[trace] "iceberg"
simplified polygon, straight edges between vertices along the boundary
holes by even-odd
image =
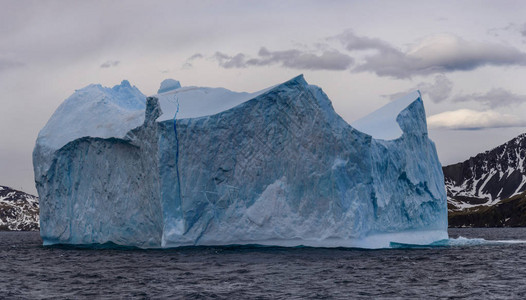
[[[164,80],[156,96],[146,97],[126,81],[112,88],[92,85],[77,91],[60,106],[39,134],[33,154],[35,180],[40,200],[40,231],[44,244],[97,244],[112,243],[143,248],[163,248],[194,245],[258,244],[262,245],[383,248],[393,243],[428,244],[447,238],[447,208],[443,174],[434,143],[428,137],[424,106],[418,90],[349,125],[335,112],[330,101],[321,88],[308,84],[301,75],[288,81],[254,93],[240,93],[221,88],[183,87],[176,80]]]
[[[180,82],[176,80],[172,79],[167,79],[162,82],[158,91],[159,95],[161,93],[163,93],[180,88],[181,88]]]

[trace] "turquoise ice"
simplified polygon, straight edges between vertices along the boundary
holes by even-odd
[[[78,91],[64,102],[40,133],[33,153],[36,185],[40,197],[41,235],[45,244],[87,244],[113,242],[117,244],[149,248],[196,245],[255,244],[289,246],[335,246],[372,248],[389,247],[390,243],[427,244],[447,238],[447,209],[443,175],[434,144],[428,137],[424,106],[419,92],[412,93],[350,125],[335,112],[329,99],[321,89],[306,82],[301,75],[286,82],[255,93],[239,93],[220,88],[182,87],[175,81],[167,81],[158,94],[147,99],[126,81],[112,89],[92,85]],[[71,126],[63,125],[76,118],[83,121]],[[174,116],[177,106],[181,109],[177,114],[174,131]],[[86,104],[76,105],[79,97]],[[89,126],[83,127],[84,120],[89,120]]]

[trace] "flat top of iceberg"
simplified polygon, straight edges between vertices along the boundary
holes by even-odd
[[[241,92],[236,92],[221,88],[197,87],[192,86],[173,89],[155,95],[159,100],[162,112],[162,114],[156,121],[163,121],[173,119],[179,104],[179,110],[175,119],[194,118],[216,114],[234,107],[240,104],[256,97],[273,88],[274,86],[253,93]]]
[[[85,136],[105,138],[116,137],[124,137],[128,131],[141,125],[144,121],[145,95],[124,79],[121,84],[111,88],[103,87],[99,84],[93,84],[77,91],[62,103],[39,134],[37,143],[52,149],[58,149],[71,141]],[[171,79],[165,79],[161,84],[158,94],[153,96],[159,98],[162,114],[156,121],[164,121],[173,119],[178,109],[176,119],[194,118],[213,115],[232,108],[271,90],[280,84],[253,93],[243,92],[236,92],[223,88],[197,87],[181,87],[179,81]],[[416,91],[390,103],[350,125],[356,129],[370,135],[376,139],[395,139],[401,136],[402,131],[396,121],[398,114],[420,97],[420,92]]]
[[[146,96],[139,91],[135,86],[131,86],[127,80],[123,80],[121,84],[111,88],[103,87],[99,84],[92,84],[84,88],[77,90],[59,106],[38,136],[38,143],[52,149],[58,149],[73,140],[86,136],[106,138],[115,137],[123,137],[129,130],[141,125],[144,121],[145,100]]]
[[[368,115],[350,124],[354,128],[371,136],[376,139],[391,140],[399,138],[403,133],[399,125],[396,120],[399,114],[412,103],[421,97],[421,93],[417,90],[403,97],[391,102]]]

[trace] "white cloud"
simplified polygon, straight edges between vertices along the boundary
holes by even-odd
[[[495,43],[469,41],[453,35],[447,34],[432,35],[422,40],[417,44],[406,51],[402,51],[382,40],[355,35],[352,31],[347,31],[337,37],[347,50],[351,51],[364,50],[375,50],[374,54],[366,56],[363,62],[351,70],[355,72],[372,72],[379,76],[388,76],[396,78],[409,78],[416,75],[426,75],[457,71],[467,71],[488,65],[499,66],[526,65],[526,53],[512,47]]]
[[[485,111],[478,111],[467,109],[461,109],[453,111],[448,111],[433,115],[427,118],[428,126],[431,128],[442,128],[458,130],[477,130],[487,128],[520,127],[526,126],[526,121],[514,115],[504,114],[494,111],[489,110]]]

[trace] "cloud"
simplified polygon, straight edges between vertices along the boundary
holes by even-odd
[[[363,61],[354,68],[352,72],[372,72],[380,76],[387,76],[397,78],[409,78],[415,75],[425,75],[458,71],[467,71],[488,65],[500,66],[521,65],[526,65],[526,54],[513,47],[498,44],[467,41],[456,36],[443,34],[428,37],[406,51],[402,51],[379,39],[357,36],[351,31],[346,31],[336,37],[348,51],[367,50],[374,50],[374,54],[366,55]]]
[[[519,29],[520,34],[524,37],[526,37],[526,23],[522,25]]]
[[[222,68],[245,68],[249,66],[265,66],[279,64],[283,67],[287,68],[296,69],[323,70],[346,70],[352,65],[354,61],[352,57],[335,50],[324,50],[320,55],[295,49],[280,51],[271,51],[264,47],[260,48],[257,58],[247,58],[247,55],[242,53],[232,56],[219,52],[215,53],[214,57]]]
[[[498,27],[492,28],[486,31],[489,34],[497,37],[501,36],[502,31],[503,32],[507,32],[518,33],[524,37],[526,37],[526,23],[519,25],[513,22],[512,22],[507,25],[502,27]]]
[[[114,60],[109,60],[100,65],[101,68],[106,68],[115,67],[119,65],[120,63],[120,61]]]
[[[420,90],[421,93],[427,95],[433,102],[438,103],[443,101],[447,99],[451,94],[453,87],[453,83],[443,74],[439,74],[435,76],[433,83],[422,82],[415,86],[415,87],[404,92],[386,95],[382,95],[392,100],[397,99],[415,90]]]
[[[26,64],[17,61],[6,59],[0,58],[0,72],[13,68],[24,66]]]
[[[376,38],[372,38],[361,36],[356,36],[352,30],[347,30],[344,32],[334,37],[330,37],[329,39],[336,39],[340,41],[344,46],[347,50],[351,51],[358,50],[377,50],[382,53],[395,52],[400,52],[392,46],[386,42],[380,39]]]
[[[482,111],[478,111],[467,109],[460,109],[453,111],[448,111],[433,115],[427,118],[427,123],[430,128],[441,128],[457,130],[478,130],[488,128],[519,127],[526,126],[526,121],[514,115],[500,113],[492,110]]]
[[[191,61],[197,59],[203,58],[204,56],[200,53],[196,53],[194,54],[187,59],[187,61]]]
[[[188,69],[192,67],[193,67],[192,61],[199,59],[202,59],[204,56],[200,53],[195,53],[186,60],[182,67],[184,69]]]
[[[452,97],[453,83],[443,74],[439,74],[434,77],[434,82],[430,83],[426,82],[421,82],[412,88],[402,92],[392,94],[382,95],[384,97],[394,100],[399,98],[415,90],[420,90],[421,93],[429,97],[433,102],[438,103],[442,102],[449,98],[451,102],[456,102],[456,103],[473,101],[484,105],[490,108],[504,107],[514,105],[518,105],[526,103],[526,95],[519,95],[502,88],[494,88],[485,93],[458,94]]]
[[[226,54],[220,52],[216,52],[213,57],[214,58],[218,61],[219,65],[224,68],[245,68],[247,65],[245,59],[245,55],[241,53],[238,53],[238,54],[234,56],[230,56]]]
[[[280,65],[285,68],[295,69],[349,71],[357,73],[362,72],[371,72],[381,76],[405,79],[420,75],[424,76],[436,74],[442,74],[457,71],[470,71],[485,66],[526,66],[526,53],[514,47],[495,43],[468,41],[456,36],[447,34],[434,35],[421,40],[404,51],[381,39],[356,35],[353,31],[348,30],[340,34],[326,39],[330,43],[336,40],[352,55],[341,52],[324,43],[314,43],[314,51],[308,50],[293,49],[278,51],[272,51],[262,46],[256,56],[243,53],[233,55],[217,52],[212,57],[222,68],[246,68],[252,66],[259,66]],[[432,86],[424,85],[422,89],[427,89],[430,96],[435,98],[436,103],[442,101],[448,97],[451,90],[451,85],[444,76],[438,78],[444,81],[436,83]],[[184,66],[191,67],[191,63],[187,61]],[[199,53],[197,58],[203,58]]]
[[[526,103],[526,95],[519,95],[506,90],[501,88],[494,88],[484,94],[480,93],[476,93],[460,95],[454,97],[453,100],[455,102],[464,102],[473,101],[481,103],[491,108],[506,106],[509,106],[515,104],[519,104]]]
[[[441,102],[448,98],[451,94],[453,88],[453,84],[447,77],[441,74],[435,76],[435,80],[434,83],[421,83],[418,87],[419,90],[424,93],[429,95],[432,100],[437,103]]]
[[[487,32],[490,35],[497,37],[501,36],[502,31],[503,32],[510,31],[519,31],[517,25],[514,23],[512,22],[502,27],[496,27],[488,29]]]

